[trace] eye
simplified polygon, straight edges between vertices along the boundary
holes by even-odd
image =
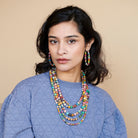
[[[76,43],[76,40],[72,39],[68,41],[69,44],[73,44]]]
[[[48,41],[52,44],[55,44],[59,41],[55,40],[50,40]]]

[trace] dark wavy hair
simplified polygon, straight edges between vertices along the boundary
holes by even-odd
[[[93,43],[89,52],[90,52],[90,65],[88,66],[85,65],[85,62],[83,58],[81,69],[86,72],[86,75],[87,81],[92,84],[95,85],[100,84],[98,83],[103,82],[104,78],[108,75],[108,71],[104,62],[101,57],[101,47],[102,41],[100,36],[99,33],[94,30],[92,22],[90,18],[86,12],[80,8],[75,6],[69,6],[59,9],[57,9],[50,15],[49,16],[43,24],[39,31],[36,43],[37,49],[37,50],[42,58],[44,58],[44,61],[40,63],[36,64],[36,68],[35,70],[36,74],[38,74],[43,73],[48,71],[52,68],[50,64],[49,65],[48,56],[49,51],[48,46],[48,35],[50,27],[51,27],[58,24],[62,22],[73,21],[76,23],[77,23],[79,32],[81,34],[84,36],[85,42],[86,44],[91,41],[93,37],[94,39],[94,43]]]

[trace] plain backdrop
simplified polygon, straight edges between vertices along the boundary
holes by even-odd
[[[60,8],[69,5],[73,5],[78,6],[84,9],[91,17],[94,23],[94,28],[101,34],[103,42],[103,50],[105,54],[105,59],[107,66],[112,74],[111,79],[106,79],[104,83],[100,84],[99,86],[107,91],[111,96],[120,110],[124,117],[126,123],[128,134],[128,138],[138,138],[138,37],[138,0],[71,0],[6,0],[0,0],[0,103],[3,103],[4,99],[9,95],[17,83],[24,79],[29,77],[35,75],[35,64],[44,60],[37,54],[35,43],[38,31],[44,21],[49,14],[56,8]]]

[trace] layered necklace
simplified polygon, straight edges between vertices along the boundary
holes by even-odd
[[[87,110],[89,97],[89,93],[88,86],[86,82],[86,77],[84,72],[82,71],[81,70],[82,87],[82,92],[81,96],[79,100],[76,104],[72,105],[71,105],[67,102],[63,96],[61,91],[60,88],[58,80],[56,76],[56,69],[51,69],[49,72],[50,76],[50,80],[53,93],[55,102],[56,103],[58,112],[61,119],[68,125],[74,126],[77,125],[81,124],[84,120],[85,119]],[[80,108],[77,110],[79,111],[73,112],[73,109],[79,106],[80,104]],[[71,112],[67,111],[70,110]]]

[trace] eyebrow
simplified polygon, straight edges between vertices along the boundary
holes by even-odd
[[[65,38],[78,37],[80,36],[77,35],[68,35],[70,36],[66,36]],[[55,36],[48,36],[48,38],[58,38]]]
[[[65,37],[65,38],[76,37],[80,37],[76,35],[70,35]]]

